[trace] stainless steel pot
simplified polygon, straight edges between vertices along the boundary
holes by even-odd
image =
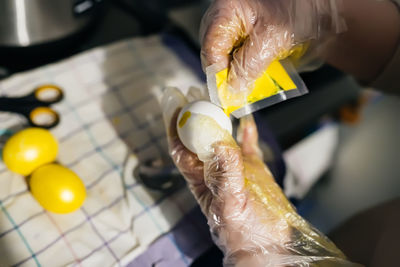
[[[96,6],[102,1],[100,0],[0,0],[0,46],[9,47],[23,47],[42,44],[58,40],[73,34],[84,28],[92,20]]]

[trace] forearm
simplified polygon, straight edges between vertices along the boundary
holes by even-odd
[[[307,263],[311,266],[358,266],[347,260],[344,254],[328,239],[322,234],[315,229],[297,213],[274,180],[272,176],[261,161],[254,157],[244,159],[247,195],[249,203],[252,203],[252,213],[253,217],[247,216],[246,223],[239,227],[234,227],[236,231],[228,230],[224,232],[230,236],[228,261],[225,262],[225,266],[246,267],[250,266],[254,267],[277,266],[292,266],[298,263]],[[224,236],[224,240],[229,240]]]
[[[354,76],[359,80],[365,82],[373,81],[380,73],[392,57],[398,45],[400,37],[400,14],[396,5],[390,1],[364,0],[343,0],[342,15],[345,19],[347,24],[347,31],[341,34],[328,46],[326,59],[328,63],[341,70]]]

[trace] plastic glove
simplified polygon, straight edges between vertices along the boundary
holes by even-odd
[[[266,69],[273,60],[284,58],[291,54],[296,58],[303,58],[309,64],[322,53],[321,46],[333,35],[346,29],[344,21],[339,14],[340,0],[215,0],[211,5],[202,20],[200,34],[202,46],[201,56],[204,70],[210,65],[217,64],[218,71],[229,67],[229,83],[235,90],[248,91],[252,89],[252,84]],[[308,56],[302,57],[307,49]]]
[[[263,162],[258,144],[258,136],[256,127],[252,117],[246,117],[241,120],[238,132],[239,146],[230,135],[226,135],[226,140],[214,144],[212,150],[196,155],[186,149],[179,139],[176,128],[176,120],[181,107],[187,103],[186,99],[178,90],[169,88],[165,91],[162,102],[164,119],[167,129],[170,153],[175,163],[185,178],[191,191],[194,195],[207,219],[214,240],[224,253],[224,266],[231,266],[345,266],[353,266],[335,245],[298,215],[293,207],[286,198]]]

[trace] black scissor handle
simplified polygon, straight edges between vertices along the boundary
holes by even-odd
[[[179,172],[174,165],[173,166],[170,162],[166,162],[161,159],[156,159],[147,161],[139,165],[134,169],[133,174],[136,178],[137,176],[145,186],[151,189],[161,191],[165,193],[169,193],[177,190],[184,186],[185,182],[183,178]]]
[[[52,104],[61,101],[63,97],[63,92],[61,88],[55,85],[50,84],[46,84],[36,88],[33,92],[25,96],[19,97],[0,97],[0,111],[13,112],[23,115],[27,118],[30,125],[48,129],[57,125],[60,120],[58,113],[49,107]]]
[[[59,87],[55,85],[50,84],[46,84],[36,88],[33,93],[34,97],[40,102],[47,104],[51,104],[56,103],[62,100],[64,95],[62,89]]]
[[[39,127],[47,129],[49,129],[55,126],[59,123],[60,119],[59,115],[57,112],[50,108],[45,106],[40,106],[31,110],[28,116],[28,120],[31,125],[35,127]]]

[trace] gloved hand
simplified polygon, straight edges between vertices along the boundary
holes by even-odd
[[[340,0],[215,0],[211,5],[202,20],[200,34],[202,46],[201,55],[204,69],[210,65],[217,64],[219,70],[229,67],[228,83],[236,90],[245,91],[251,90],[251,85],[266,69],[272,60],[284,58],[293,53],[296,58],[302,57],[308,65],[324,52],[321,47],[330,37],[346,29],[345,23],[340,14]],[[298,62],[299,67],[307,64]],[[302,56],[307,49],[307,56]]]
[[[226,140],[214,144],[212,151],[207,151],[200,155],[196,155],[185,148],[177,135],[176,122],[179,111],[187,102],[186,98],[176,89],[169,88],[165,91],[162,102],[163,112],[168,135],[170,153],[175,163],[185,178],[191,191],[194,195],[207,219],[214,240],[224,253],[224,266],[314,266],[320,264],[324,266],[352,266],[353,264],[347,261],[341,251],[337,249],[333,243],[307,223],[295,210],[286,198],[263,162],[262,157],[258,144],[258,133],[252,116],[241,119],[238,131],[238,146],[231,136],[226,136]]]

